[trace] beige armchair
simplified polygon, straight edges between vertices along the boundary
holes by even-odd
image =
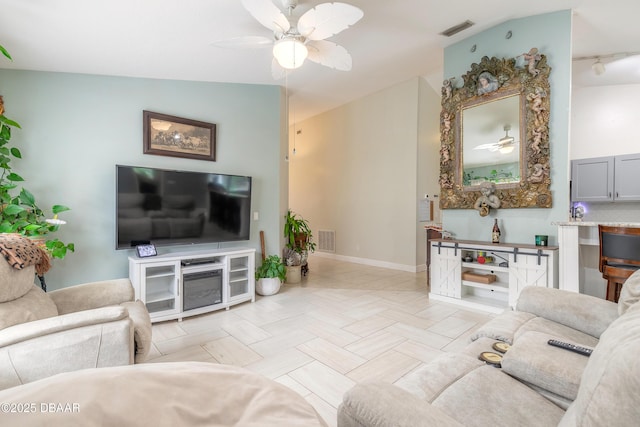
[[[16,270],[0,257],[0,389],[27,383],[60,373],[88,368],[128,365],[144,361],[151,346],[151,323],[145,306],[139,301],[134,301],[134,292],[129,279],[121,279],[90,283],[66,288],[46,293],[34,284],[35,270],[33,265]]]

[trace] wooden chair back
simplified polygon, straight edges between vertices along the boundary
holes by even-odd
[[[603,277],[608,281],[607,288],[607,300],[613,301],[617,302],[621,287],[629,276],[636,270],[640,269],[640,228],[632,227],[623,227],[599,225],[599,242],[600,244],[599,271],[603,273]]]

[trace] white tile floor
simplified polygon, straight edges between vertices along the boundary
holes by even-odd
[[[150,362],[199,361],[237,365],[267,376],[293,389],[311,403],[330,426],[336,426],[336,411],[344,392],[358,382],[372,379],[401,384],[402,378],[444,352],[457,350],[466,346],[468,335],[488,320],[491,316],[442,303],[429,301],[426,283],[426,273],[410,273],[343,262],[312,256],[309,262],[310,271],[300,284],[283,286],[277,295],[257,298],[255,303],[246,303],[224,310],[191,318],[154,324]]]

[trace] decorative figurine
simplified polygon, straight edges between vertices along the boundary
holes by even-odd
[[[533,142],[531,143],[531,147],[535,154],[539,154],[541,151],[540,147],[539,147],[542,139],[544,128],[542,127],[537,127],[539,128],[535,128],[532,130],[533,136]]]
[[[524,59],[528,62],[528,70],[531,75],[535,77],[540,73],[540,70],[536,69],[536,63],[542,58],[540,54],[538,54],[538,49],[534,47],[535,48],[531,48],[529,52],[523,54]]]
[[[451,79],[448,79],[443,81],[442,95],[445,100],[449,99],[451,97],[453,88]]]
[[[544,180],[545,170],[545,165],[538,163],[533,166],[534,170],[532,174],[529,178],[528,180],[533,183],[539,183],[543,181]]]
[[[450,155],[449,150],[446,146],[442,146],[441,151],[440,149],[441,157],[441,162],[444,163],[445,163],[450,161]]]
[[[490,182],[485,182],[481,184],[480,191],[482,195],[477,199],[474,205],[474,209],[478,210],[481,217],[487,216],[490,212],[491,208],[495,208],[496,209],[500,207],[500,199],[495,194],[495,185]]]
[[[478,95],[486,94],[494,91],[498,89],[498,80],[494,75],[487,71],[486,71],[479,74],[478,78],[478,82],[477,91]]]
[[[443,123],[443,135],[445,139],[448,138],[448,135],[451,130],[451,125],[452,115],[449,113],[444,112],[442,117]]]

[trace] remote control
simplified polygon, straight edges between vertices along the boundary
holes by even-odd
[[[590,356],[594,349],[584,347],[553,339],[549,339],[548,344],[550,345],[572,351],[585,356]]]

